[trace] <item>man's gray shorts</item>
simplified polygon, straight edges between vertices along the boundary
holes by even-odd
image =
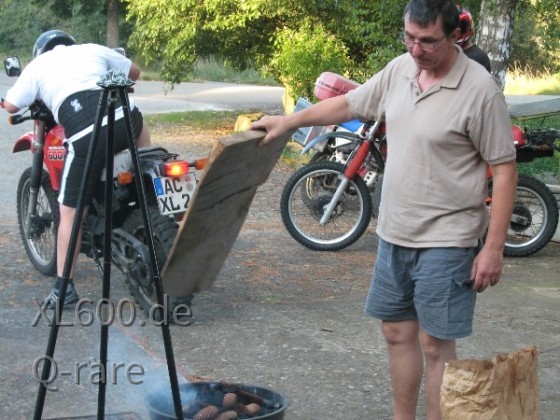
[[[418,319],[421,328],[429,335],[441,339],[455,339],[465,337],[471,334],[476,296],[470,277],[473,263],[477,249],[453,247],[443,248],[408,248],[394,245],[380,239],[376,263],[365,309],[366,314],[385,321],[401,321]]]

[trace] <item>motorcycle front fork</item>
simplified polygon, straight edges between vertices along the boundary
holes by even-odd
[[[26,231],[28,235],[32,235],[32,222],[37,213],[37,202],[41,186],[44,155],[44,122],[39,122],[37,125],[36,139],[33,144],[33,153],[32,166],[29,184],[29,199],[26,218]]]
[[[347,163],[346,169],[340,177],[340,182],[330,202],[326,206],[323,214],[320,220],[320,225],[323,226],[329,221],[334,211],[350,182],[358,172],[358,171],[362,166],[369,152],[371,145],[368,141],[363,141],[358,148],[355,154],[351,155]]]
[[[331,216],[344,192],[349,184],[350,180],[346,175],[341,175],[342,177],[341,181],[334,194],[331,200],[327,205],[325,209],[324,213],[320,221],[320,225],[323,226],[330,220]]]

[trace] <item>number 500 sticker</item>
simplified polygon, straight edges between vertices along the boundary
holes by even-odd
[[[47,149],[47,156],[49,160],[54,161],[60,161],[64,160],[66,153],[66,149],[62,146],[52,146]]]

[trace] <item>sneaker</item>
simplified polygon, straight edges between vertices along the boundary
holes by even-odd
[[[64,306],[75,304],[79,300],[79,296],[77,293],[73,283],[68,283],[67,288],[64,304]],[[54,288],[53,288],[51,292],[42,304],[48,309],[55,309],[57,302],[59,298],[59,290]]]

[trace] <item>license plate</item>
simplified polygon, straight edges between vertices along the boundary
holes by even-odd
[[[185,211],[195,190],[197,182],[194,173],[189,173],[179,177],[164,177],[152,179],[158,201],[159,210],[162,215],[168,215]]]

